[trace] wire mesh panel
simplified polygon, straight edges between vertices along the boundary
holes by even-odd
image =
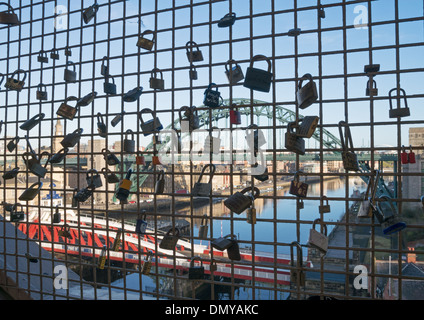
[[[422,0],[347,1],[271,0],[196,1],[192,0],[130,1],[18,1],[0,2],[0,131],[1,169],[0,288],[13,299],[194,300],[421,299],[424,275],[422,241],[424,118],[419,107],[424,97],[422,93],[424,33]]]

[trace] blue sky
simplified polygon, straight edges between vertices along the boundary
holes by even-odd
[[[136,18],[127,20],[124,35],[122,21],[101,25],[94,29],[94,21],[90,22],[81,35],[80,30],[69,31],[69,46],[112,38],[125,37],[125,43],[120,39],[108,43],[101,43],[75,48],[70,59],[75,62],[98,60],[94,65],[90,62],[77,66],[78,76],[84,83],[67,85],[68,95],[83,96],[93,90],[103,96],[103,80],[99,79],[94,84],[89,80],[100,75],[101,58],[109,53],[111,74],[115,76],[119,94],[140,85],[144,87],[145,93],[141,96],[139,108],[153,108],[155,103],[158,111],[175,108],[174,118],[178,119],[178,109],[184,105],[202,105],[204,87],[213,82],[223,86],[227,84],[224,66],[209,67],[208,63],[225,63],[229,58],[229,44],[212,44],[229,39],[229,29],[222,29],[213,24],[193,28],[193,40],[200,45],[205,60],[198,64],[199,81],[193,82],[193,91],[178,89],[189,86],[188,70],[177,70],[174,74],[174,101],[170,91],[154,94],[149,87],[150,70],[156,67],[164,70],[165,87],[170,90],[172,82],[172,51],[161,52],[156,55],[142,50],[139,58],[136,45],[138,32],[148,29],[155,30],[156,18],[158,33],[156,39],[156,48],[161,51],[170,48],[174,40],[174,68],[183,68],[189,66],[184,47],[190,39],[190,28],[177,29],[173,40],[171,30],[163,31],[172,27],[172,11],[143,16],[140,28]],[[66,46],[68,33],[64,32],[42,38],[36,38],[43,30],[46,34],[54,31],[54,18],[44,21],[21,25],[20,38],[33,38],[21,41],[20,55],[29,54],[31,45],[31,59],[26,56],[9,60],[9,70],[5,60],[0,61],[0,73],[11,73],[19,67],[25,70],[32,69],[26,80],[26,85],[37,86],[41,81],[37,54],[43,47],[45,51]],[[99,112],[117,113],[123,109],[129,112],[137,111],[138,103],[122,103],[120,96],[96,99],[95,104],[80,110],[81,115],[94,115],[93,119],[66,121],[67,133],[75,130],[79,125],[85,129],[85,133],[97,132],[95,115]],[[45,112],[49,120],[55,113],[65,95],[65,85],[57,83],[54,87],[55,103],[34,104],[28,109],[26,102],[35,102],[35,88],[24,90],[19,94],[18,118],[24,120],[40,112]],[[297,38],[299,55],[314,53],[318,50],[318,35],[307,31],[317,29],[316,9],[297,12],[297,25],[304,33]],[[275,78],[280,79],[292,79],[296,74],[294,59],[284,57],[294,54],[294,37],[280,36],[275,38],[275,55],[282,58],[275,62]],[[272,37],[252,41],[236,41],[232,43],[233,60],[243,61],[240,65],[245,72],[252,54],[272,55]],[[193,24],[206,23],[210,17],[216,22],[228,12],[229,2],[224,1],[193,7]],[[244,0],[233,0],[232,4],[233,10],[240,18],[233,27],[232,39],[242,39],[250,37],[250,20],[243,17],[250,14],[249,2]],[[400,44],[423,43],[423,21],[404,22],[399,25]],[[423,46],[400,48],[400,69],[423,68]],[[395,24],[373,26],[373,45],[377,47],[395,45]],[[380,22],[394,19],[394,0],[380,0],[372,3],[372,22]],[[408,95],[422,94],[423,72],[400,74],[401,86]],[[344,68],[343,54],[334,54],[322,57],[323,76],[342,75]],[[322,80],[323,99],[344,99],[344,78]],[[375,126],[375,145],[397,145],[397,125]],[[349,122],[363,124],[370,121],[368,101],[349,103]],[[336,102],[323,104],[323,123],[333,125],[344,119],[344,104]],[[348,29],[346,33],[347,49],[368,48],[368,29]],[[379,63],[382,71],[396,69],[396,49],[385,49],[373,51],[374,63]],[[322,33],[322,52],[343,50],[343,31],[329,31]],[[423,0],[418,0],[399,1],[399,18],[423,17]],[[347,54],[347,73],[362,73],[364,65],[369,63],[369,51]],[[47,86],[51,99],[53,77],[62,83],[65,58],[62,51],[55,71],[43,70],[42,80]],[[287,81],[275,84],[276,101],[286,102],[295,100],[295,81]],[[112,5],[111,18],[130,17],[139,13],[139,1],[126,1],[126,13],[121,2]],[[365,98],[366,76],[348,78],[348,98]],[[318,75],[318,57],[314,56],[299,57],[297,74],[311,73],[314,77]],[[326,18],[321,20],[322,28],[338,27],[343,23],[341,7],[326,8]],[[253,36],[265,36],[271,33],[271,15],[265,15],[254,19],[252,27]],[[275,33],[283,33],[295,27],[293,12],[275,15]],[[396,75],[380,75],[375,78],[379,91],[379,96],[387,96],[390,89],[396,87]],[[355,146],[370,145],[370,130],[368,126],[352,128]],[[389,121],[389,103],[387,99],[375,101],[374,121]],[[424,99],[408,99],[411,116],[402,120],[424,120],[421,106]],[[186,26],[190,21],[190,8],[175,10],[175,28]],[[110,128],[109,132],[119,133],[123,129],[138,130],[136,115],[125,117],[122,127]],[[271,11],[271,0],[252,0],[253,15]],[[358,17],[357,4],[351,4],[346,9],[346,26],[352,26]],[[250,90],[240,85],[233,88],[232,97],[249,98]],[[69,29],[78,27],[82,24],[80,11],[69,15]],[[33,1],[32,16],[34,20],[42,17],[43,1]],[[293,0],[275,1],[275,10],[293,9]],[[273,102],[272,88],[270,93],[254,92],[254,99]],[[109,17],[108,5],[100,8],[97,17],[98,22],[107,21]],[[31,132],[35,137],[38,131],[48,135],[54,132],[48,120],[42,127]],[[318,115],[320,105],[316,104],[299,113],[303,115]],[[28,21],[32,12],[29,7],[17,12],[22,22]],[[141,13],[154,10],[154,1],[142,1]],[[401,139],[403,144],[408,144],[408,125],[402,125]],[[50,16],[54,13],[54,1],[44,4],[45,15]],[[299,8],[316,5],[316,0],[297,0]],[[16,119],[17,108],[10,107],[7,113],[7,122]],[[11,41],[19,38],[19,27],[9,28]],[[159,115],[165,127],[171,123],[170,112]],[[19,55],[19,47],[17,43],[9,45],[9,55]],[[159,0],[158,10],[172,6],[172,0]],[[6,57],[8,46],[4,40],[0,45],[0,58]],[[81,1],[70,1],[70,11],[80,10]],[[16,93],[8,92],[8,105],[16,103]],[[7,124],[8,136],[14,136],[16,131],[14,124]],[[224,99],[230,98],[228,87],[221,87],[220,91]],[[1,39],[8,39],[8,28],[2,27],[0,33]],[[29,1],[11,1],[12,6],[16,8],[20,2],[25,6]],[[189,0],[177,0],[178,6],[190,5]],[[148,144],[151,138],[141,137],[140,145]],[[5,119],[5,109],[0,107],[0,119]],[[140,72],[139,83],[137,75],[121,77],[125,74]],[[1,89],[0,100],[5,102],[5,90]],[[93,5],[93,1],[84,1],[84,8]],[[256,64],[257,68],[267,68],[264,62]],[[340,2],[321,0],[322,5]],[[328,130],[338,137],[338,132],[334,127]],[[58,1],[59,5],[67,6],[68,1]],[[287,105],[288,109],[295,111],[295,105]],[[225,128],[226,122],[219,122],[218,126]],[[260,124],[267,125],[268,120],[261,120]],[[98,4],[105,4],[109,1],[99,0]],[[44,139],[43,144],[50,144],[49,139]],[[208,47],[210,34],[213,43]],[[51,59],[46,67],[54,65]],[[136,69],[140,58],[140,70]],[[243,125],[248,125],[245,118]]]

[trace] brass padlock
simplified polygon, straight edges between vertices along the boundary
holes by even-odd
[[[48,59],[47,52],[43,51],[45,50],[40,50],[42,51],[39,51],[39,54],[37,58],[37,61],[41,63],[48,63]]]
[[[33,184],[30,187],[24,191],[19,198],[20,201],[30,201],[34,200],[36,196],[40,193],[41,187],[42,189],[43,183],[41,182],[37,182]]]
[[[295,132],[294,129],[298,130],[299,126],[294,122],[290,122],[287,126],[287,131],[285,135],[285,148],[288,150],[300,155],[304,155],[306,153],[305,150],[305,142],[303,138],[298,136],[297,131]]]
[[[164,236],[159,246],[161,249],[170,250],[174,250],[176,246],[179,239],[179,236],[180,232],[178,228],[173,229],[172,227]]]
[[[27,131],[31,130],[32,129],[44,119],[45,115],[44,113],[41,113],[36,115],[22,124],[20,127],[20,129]]]
[[[80,129],[77,129],[73,132],[69,134],[66,135],[60,143],[65,148],[71,148],[75,147],[80,140],[83,132],[83,128],[78,128]]]
[[[71,120],[73,120],[75,116],[78,111],[78,107],[73,107],[68,104],[69,101],[78,101],[78,98],[74,96],[72,96],[65,99],[65,100],[58,109],[56,113],[57,115],[61,116],[66,119]]]
[[[291,183],[290,189],[289,190],[289,194],[297,196],[302,198],[307,197],[308,187],[310,186],[306,183],[307,179],[306,173],[305,176],[305,182],[300,182],[299,179],[299,175],[304,174],[304,172],[300,170],[295,172],[294,179]]]
[[[149,81],[151,89],[164,90],[164,83],[163,74],[161,70],[157,68],[154,68],[151,72],[151,77]],[[157,73],[160,73],[161,79],[157,78]]]
[[[342,158],[344,169],[347,171],[354,171],[356,172],[360,170],[358,161],[357,156],[354,152],[353,142],[349,126],[345,121],[340,121],[338,127],[339,125],[339,131],[342,148]],[[345,137],[343,136],[342,127],[345,127],[345,133],[347,141],[347,146],[345,143]]]
[[[224,205],[233,212],[237,214],[240,214],[250,207],[251,207],[252,203],[252,199],[256,199],[258,198],[260,194],[260,190],[258,188],[254,187],[248,187],[239,192],[237,192],[232,195],[224,201]],[[245,194],[250,190],[252,190],[251,194]],[[253,194],[253,198],[251,197]]]
[[[299,242],[295,241],[291,243],[290,248],[291,259],[290,266],[291,266],[290,273],[290,282],[296,285],[305,286],[306,279],[305,277],[305,273],[303,269],[303,255],[301,246]],[[296,268],[295,269],[294,256],[294,246],[296,246],[297,250]]]
[[[67,65],[72,65],[73,69],[72,71],[67,68],[65,68],[64,73],[64,81],[67,83],[76,83],[77,81],[77,77],[76,68],[75,64],[71,61],[69,61],[68,60]]]
[[[313,78],[311,74],[305,74],[300,80],[298,87],[297,96],[298,103],[300,109],[304,109],[310,106],[315,102],[316,102],[318,98],[318,94],[316,84],[313,80]],[[302,84],[304,80],[308,80],[308,83],[304,86],[302,88]]]
[[[11,77],[6,79],[5,88],[11,90],[18,91],[16,92],[21,92],[25,84],[25,82],[27,74],[24,70],[20,69],[18,69],[13,73]],[[19,81],[19,73],[23,73],[24,75],[23,79]],[[14,78],[16,74],[17,76],[18,74],[18,78],[16,79]]]
[[[189,269],[188,274],[188,279],[191,280],[199,280],[204,279],[205,274],[205,270],[204,268],[202,258],[201,260],[200,256],[195,256],[197,257],[192,257],[191,260]],[[194,264],[196,260],[199,260],[200,262],[200,266],[195,266]]]
[[[2,2],[0,5],[6,5],[8,8],[8,10],[3,12],[0,12],[0,24],[5,24],[9,26],[16,26],[20,24],[20,22],[17,15],[15,13],[13,7],[11,7],[8,3]]]
[[[317,220],[314,220],[312,229],[310,229],[310,233],[309,238],[307,245],[308,246],[312,247],[319,250],[322,254],[326,254],[328,250],[328,245],[327,228],[326,224],[322,223],[320,219],[315,219]],[[317,224],[323,225],[322,226],[324,230],[324,233],[319,232],[315,229],[316,225]]]
[[[271,71],[272,65],[270,59],[265,56],[261,55],[257,55],[252,58],[250,65],[247,69],[244,83],[244,87],[254,90],[262,92],[270,92],[271,83],[273,76]],[[267,71],[259,69],[253,67],[253,63],[256,61],[260,61],[265,60],[268,64],[268,69]]]
[[[157,180],[155,186],[155,194],[162,194],[164,193],[165,185],[165,174],[164,170],[161,170],[158,175]]]
[[[319,207],[319,213],[325,214],[323,213],[329,213],[331,211],[330,208],[329,202],[327,197],[323,195],[320,206]]]
[[[83,11],[82,15],[84,23],[87,24],[94,18],[99,9],[99,6],[96,1],[94,4]]]
[[[410,116],[410,110],[408,106],[405,89],[399,88],[394,88],[389,91],[389,101],[390,105],[389,118],[394,118],[405,117]],[[403,94],[404,106],[402,109],[400,102],[400,96],[397,104],[397,108],[393,108],[393,104],[392,101],[393,97],[392,96],[394,91],[398,91]]]
[[[145,30],[140,36],[137,43],[137,46],[144,49],[151,51],[154,45],[156,35],[154,31],[150,30]],[[147,35],[148,35],[150,34],[152,35],[152,39],[151,40],[144,37]]]
[[[244,79],[244,75],[242,70],[240,66],[233,60],[229,60],[225,65],[225,73],[230,84],[235,84],[239,82]],[[231,64],[235,64],[234,68]]]
[[[209,164],[205,165],[199,177],[192,190],[192,196],[197,197],[208,197],[211,195],[212,189],[212,182],[213,176],[216,170],[216,166],[213,164]],[[208,183],[203,183],[201,182],[203,175],[204,175],[207,168],[210,168],[209,181]]]
[[[123,231],[121,228],[119,228],[116,233],[114,241],[112,245],[112,251],[119,251],[121,246],[121,239]]]
[[[203,61],[203,55],[199,48],[199,47],[196,42],[192,41],[188,41],[186,44],[186,53],[188,60],[190,63]],[[193,47],[196,47],[196,50],[193,50]]]
[[[128,129],[125,134],[125,136],[123,146],[124,152],[129,153],[134,153],[135,151],[135,147],[134,132],[130,129]],[[129,135],[131,135],[131,139],[130,140]]]
[[[199,239],[203,240],[207,240],[208,238],[208,232],[209,226],[208,228],[207,214],[204,214],[201,221],[201,225],[199,227],[199,231],[198,235]]]
[[[152,265],[153,252],[151,251],[152,250],[148,251],[144,260],[142,268],[141,273],[145,275],[149,275],[151,271]]]
[[[98,259],[98,267],[101,271],[102,270],[105,268],[105,265],[107,257],[107,247],[104,245],[102,249],[101,253]]]

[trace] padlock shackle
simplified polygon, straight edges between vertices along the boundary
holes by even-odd
[[[393,92],[398,91],[403,94],[404,104],[405,104],[405,108],[409,107],[408,106],[406,95],[406,93],[404,89],[400,88],[394,88],[389,91],[389,98],[390,110],[394,109],[393,108],[392,100],[393,98]],[[397,107],[398,109],[400,108],[400,104],[399,102]],[[401,96],[398,97],[401,98]]]
[[[42,88],[43,86],[47,91],[47,86],[45,84],[41,83],[39,84],[38,84],[37,88],[40,89]],[[0,83],[1,85],[1,81]],[[40,91],[42,90],[38,90]]]
[[[69,60],[66,64],[68,65],[72,65],[73,69],[73,72],[76,72],[76,67],[75,63]]]
[[[165,172],[164,170],[160,170],[158,174],[157,181],[160,181],[165,179]]]
[[[224,239],[229,238],[236,240],[237,240],[237,236],[233,234],[229,234],[225,236],[222,238],[226,238]]]
[[[142,115],[146,113],[150,113],[152,116],[153,119],[154,117],[154,111],[149,108],[146,108],[142,109],[139,113],[139,120],[143,126],[145,122],[144,121],[142,117]]]
[[[140,37],[144,38],[143,36],[148,34],[152,34],[152,38],[151,41],[154,41],[156,36],[156,33],[154,31],[150,30],[145,30],[145,31],[141,33]]]
[[[38,162],[41,164],[41,160],[45,154],[47,157],[47,159],[45,163],[44,168],[46,168],[48,164],[51,157],[51,154],[47,151],[42,152],[39,156]]]
[[[225,65],[225,68],[227,72],[230,72],[231,69],[232,71],[232,68],[230,68],[230,71],[229,68],[227,68],[233,64],[237,67],[238,65],[236,61],[232,59],[231,59],[227,61]]]
[[[199,47],[197,43],[193,41],[188,41],[186,44],[186,50],[188,53],[190,48],[192,52],[192,48],[195,47],[197,48],[197,51],[200,51]],[[188,45],[192,44],[191,45],[191,46]]]
[[[340,121],[338,125],[339,129],[340,139],[342,146],[343,151],[349,151],[349,150],[353,152],[354,149],[353,142],[351,134],[349,125],[344,121]],[[343,125],[345,128],[345,136],[347,137],[348,141],[348,143],[346,147],[345,141],[345,137],[343,136],[342,127]]]
[[[327,225],[325,223],[321,222],[321,220],[319,217],[317,220],[316,218],[313,222],[313,228],[315,231],[316,229],[315,230],[316,225],[317,224],[321,224],[322,228],[323,226],[324,231],[324,235],[327,236]]]
[[[375,80],[372,81],[373,87],[370,86],[371,82],[370,84],[370,80],[368,80],[367,83],[367,88],[370,89],[378,87],[377,86],[377,84]]]
[[[198,179],[198,183],[200,183],[207,168],[210,168],[210,172],[209,181],[208,183],[210,184],[212,180],[216,170],[216,166],[213,164],[208,164],[204,166]]]
[[[0,7],[2,5],[6,5],[8,8],[9,9],[8,12],[11,11],[13,12],[11,13],[15,13],[13,7],[7,3],[5,2],[0,2]]]
[[[252,193],[251,193],[255,200],[256,199],[258,198],[260,194],[260,190],[256,187],[248,187],[244,189],[239,193],[243,194],[249,191],[250,190],[252,190]]]
[[[204,214],[202,217],[201,221],[201,225],[203,226],[207,226],[207,221],[208,221],[207,217],[208,218],[207,214]],[[204,223],[206,220],[206,224]],[[424,199],[424,196],[423,197]]]
[[[190,263],[190,267],[194,267],[194,264],[197,259],[201,264],[202,267],[203,265],[203,261],[200,256],[193,256],[195,257],[191,257],[190,260],[191,260]]]
[[[147,217],[147,210],[144,209],[140,211],[140,213],[139,211],[137,215],[138,219],[144,220],[145,221]]]
[[[166,235],[170,235],[172,231],[172,234],[177,236],[178,238],[180,233],[180,232],[178,227],[174,227],[176,228],[171,228],[167,231]]]
[[[298,86],[298,89],[301,89],[302,87],[303,81],[305,80],[309,80],[309,82],[313,82],[313,78],[311,74],[307,73],[305,74],[300,79]]]
[[[151,77],[154,78],[156,78],[157,73],[160,73],[162,81],[163,79],[163,75],[162,71],[158,68],[153,68],[155,69],[152,69],[151,73]]]
[[[303,267],[303,257],[302,248],[299,242],[295,241],[294,241],[290,244],[290,248],[291,262],[290,261],[291,266],[294,266],[294,251],[293,249],[295,245],[297,248],[297,266],[299,267]]]
[[[103,116],[99,111],[96,116],[97,118],[98,123],[105,124]]]
[[[12,75],[11,78],[14,78],[15,75],[18,75],[18,79],[17,77],[18,81],[26,82],[25,81],[27,76],[27,72],[26,71],[22,69],[17,69],[19,70],[15,70]],[[23,73],[24,75],[23,79],[21,80],[19,80],[19,73]]]
[[[271,73],[272,66],[271,62],[269,58],[263,55],[255,55],[252,59],[250,64],[250,68],[252,68],[255,61],[261,61],[265,60],[268,64],[268,72]]]

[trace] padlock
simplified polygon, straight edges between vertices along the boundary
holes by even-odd
[[[41,63],[48,63],[48,59],[47,52],[46,52],[42,50],[38,52],[40,53],[39,54],[37,58],[37,61]]]
[[[301,182],[299,176],[303,174],[304,174],[304,172],[299,170],[295,172],[294,179],[291,183],[289,191],[289,194],[299,197],[303,198],[307,197],[308,187],[310,186],[306,183],[307,179],[306,173],[305,176],[305,182]]]
[[[70,48],[68,47],[67,47],[64,49],[65,53],[64,51],[65,56],[69,57],[72,56],[72,52]]]
[[[92,103],[97,95],[98,93],[94,91],[94,92],[88,94],[82,98],[80,98],[77,102],[77,107],[85,107]]]
[[[255,153],[259,152],[259,148],[263,146],[267,143],[265,136],[263,132],[256,124],[252,124],[247,127],[246,132],[246,140],[249,147]]]
[[[71,120],[73,120],[75,116],[78,111],[78,107],[73,107],[68,104],[69,101],[78,101],[78,98],[74,96],[72,96],[65,99],[65,100],[58,109],[56,113],[57,115],[61,116],[66,119]]]
[[[61,221],[61,215],[59,211],[59,205],[57,205],[56,208],[54,215],[53,213],[52,223],[60,223]]]
[[[225,15],[225,16],[220,19],[218,23],[218,27],[222,28],[231,26],[235,23],[236,19],[236,14],[232,12]]]
[[[47,89],[46,85],[45,85],[42,83],[40,83],[37,87],[36,95],[36,99],[42,101],[48,100],[48,96]],[[44,87],[44,91],[43,89]]]
[[[163,164],[161,163],[160,160],[158,156],[152,156],[152,163],[154,166],[159,165]]]
[[[193,187],[192,191],[191,193],[193,197],[208,197],[211,195],[212,189],[212,181],[214,173],[215,173],[216,167],[214,164],[208,164],[203,167],[203,168],[198,180]],[[204,175],[207,168],[210,168],[209,181],[208,183],[203,183],[201,182],[203,175]]]
[[[354,171],[356,172],[360,170],[359,165],[357,158],[357,156],[354,152],[352,136],[351,135],[349,126],[346,122],[342,121],[340,121],[338,127],[339,125],[340,142],[341,140],[342,148],[342,158],[344,169],[347,171]],[[346,147],[345,143],[345,138],[343,135],[342,129],[343,125],[345,128],[345,133],[348,143]]]
[[[415,154],[412,150],[412,146],[410,144],[410,151],[408,155],[408,161],[411,165],[412,164],[416,163],[416,159]]]
[[[82,203],[86,201],[93,195],[94,189],[90,188],[86,187],[88,188],[83,188],[77,192],[76,193],[73,197],[74,200],[79,203]]]
[[[233,60],[229,60],[225,65],[225,73],[230,84],[235,84],[239,82],[244,79],[244,74],[240,66]],[[235,64],[234,68],[231,64]]]
[[[69,151],[69,148],[63,148],[60,150],[49,159],[49,162],[52,164],[57,164],[63,161],[64,159],[67,155]]]
[[[379,72],[380,68],[380,64],[371,64],[369,65],[365,65],[364,68],[364,72],[369,75],[371,74],[375,74],[375,73]]]
[[[27,131],[31,130],[32,129],[44,119],[45,115],[44,113],[41,113],[36,115],[22,124],[20,127],[20,129]]]
[[[389,91],[389,101],[390,105],[389,118],[394,118],[405,117],[410,116],[410,110],[408,106],[405,90],[401,88],[397,89],[398,88],[393,88],[393,89]],[[397,91],[398,89],[400,93],[402,93],[404,101],[404,108],[401,108],[401,105],[399,100],[398,101],[397,108],[393,108],[392,97],[393,92]],[[398,98],[400,99],[401,97]]]
[[[111,166],[116,165],[117,165],[121,162],[120,161],[115,155],[111,153],[108,149],[105,148],[101,151],[107,164]]]
[[[253,165],[251,167],[251,174],[255,179],[260,181],[263,182],[268,180],[269,178],[268,173],[268,169],[266,163],[265,157],[263,152],[260,153],[261,157],[261,163],[257,162]]]
[[[116,193],[115,194],[116,198],[123,204],[125,204],[130,194],[130,190],[132,185],[132,181],[130,180],[131,174],[132,176],[133,170],[131,169],[129,169],[125,177],[120,184],[120,185]]]
[[[211,152],[214,154],[219,154],[221,149],[221,143],[222,141],[220,137],[221,133],[221,131],[216,127],[212,127],[212,130],[205,140],[203,152],[206,154],[210,154]],[[218,131],[218,137],[216,137],[212,136],[212,133],[216,131]]]
[[[154,31],[150,30],[146,30],[140,35],[138,40],[137,42],[137,46],[140,48],[147,49],[145,50],[151,51],[154,45],[156,35]],[[146,35],[148,35],[150,34],[152,35],[152,39],[145,38]]]
[[[0,5],[4,5],[8,6],[8,10],[3,12],[0,12],[0,24],[5,24],[9,26],[15,26],[20,24],[20,22],[17,15],[15,13],[13,7],[12,7],[8,4],[4,2],[3,1]]]
[[[72,65],[73,69],[72,71],[67,68],[65,68],[64,73],[64,81],[67,83],[76,83],[77,81],[77,77],[76,68],[75,64],[71,61],[69,61],[68,60],[67,65]]]
[[[305,273],[303,269],[303,255],[301,246],[299,242],[295,241],[291,243],[290,248],[291,259],[290,266],[292,267],[290,270],[290,282],[296,285],[305,286]],[[296,268],[295,269],[294,256],[294,246],[296,246],[297,250]]]
[[[316,129],[318,125],[320,117],[316,116],[306,116],[299,120],[300,124],[297,129],[296,134],[298,137],[305,138],[311,138],[315,132]]]
[[[122,112],[114,117],[114,119],[112,119],[111,123],[112,127],[116,127],[116,125],[118,125],[122,120],[126,112],[124,111],[122,111]]]
[[[179,109],[179,113],[180,125],[182,132],[184,128],[188,128],[188,131],[192,131],[196,129],[200,128],[200,121],[197,108],[194,106],[190,107],[186,106],[184,106]],[[182,114],[183,110],[184,112],[184,117]]]
[[[297,96],[298,104],[300,109],[304,109],[310,106],[317,101],[318,97],[318,94],[316,84],[313,80],[313,78],[311,74],[307,73],[301,78],[298,87]],[[302,88],[302,84],[304,80],[308,81]]]
[[[320,205],[319,208],[319,213],[323,214],[325,213],[329,213],[331,211],[328,199],[326,196],[322,196],[322,200]]]
[[[102,249],[101,253],[98,259],[98,267],[100,270],[104,270],[106,262],[107,256],[107,247],[104,245]]]
[[[319,7],[318,10],[318,17],[322,19],[324,19],[326,16],[325,10],[323,8]]]
[[[23,88],[24,87],[27,74],[24,70],[20,69],[19,69],[15,71],[9,79],[8,77],[5,84],[5,88],[11,90],[18,91],[16,92],[21,92],[21,91]],[[24,75],[23,79],[21,80],[19,80],[19,75],[18,77],[18,79],[13,78],[20,73],[23,73]]]
[[[70,232],[71,230],[69,225],[65,224],[64,224],[60,230],[58,230],[58,236],[60,236],[66,238],[71,238],[72,236]]]
[[[298,209],[300,210],[304,209],[304,202],[302,198],[298,198],[297,201],[298,199],[297,206],[298,204]]]
[[[50,53],[50,58],[54,60],[58,60],[60,59],[59,50],[55,49],[52,49]]]
[[[209,228],[208,225],[207,214],[204,214],[201,220],[201,223],[199,227],[198,234],[199,239],[204,240],[208,240],[208,232]]]
[[[401,163],[404,164],[408,164],[409,162],[409,156],[404,145],[402,145],[401,152]]]
[[[210,273],[211,272],[216,272],[218,269],[218,267],[216,263],[212,260],[209,266]]]
[[[141,273],[145,275],[149,275],[151,271],[152,265],[153,252],[151,250],[147,252],[145,260],[144,260],[142,268]]]
[[[246,210],[246,219],[247,223],[252,224],[256,224],[256,216],[257,212],[255,207],[254,202],[255,199],[252,196],[252,203],[251,207]]]
[[[230,117],[230,123],[233,125],[240,125],[241,123],[241,113],[236,109],[237,105],[235,104],[233,104],[231,108],[233,108],[229,111]]]
[[[377,85],[375,80],[374,79],[371,86],[371,84],[370,79],[367,83],[366,94],[366,96],[378,96],[378,90]]]
[[[374,213],[381,226],[384,235],[391,235],[400,231],[406,228],[406,223],[400,220],[395,206],[392,199],[387,196],[383,195],[379,197],[379,200],[375,208]]]
[[[119,177],[110,170],[111,169],[102,168],[101,171],[104,176],[107,183],[119,183],[120,181]]]
[[[240,261],[241,259],[241,257],[238,243],[235,235],[231,235],[230,238],[231,246],[227,248],[227,254],[229,259],[231,260]]]
[[[66,135],[60,143],[65,148],[71,148],[75,147],[80,140],[83,132],[83,128],[78,128],[80,129],[77,129],[71,133]]]
[[[375,206],[374,204],[376,192],[378,188],[378,184],[380,175],[380,171],[378,170],[373,170],[372,172],[372,176],[369,177],[367,188],[363,196],[363,200],[360,203],[360,204],[357,215],[358,218],[370,218],[373,214],[373,213]]]
[[[288,36],[295,37],[300,35],[301,33],[301,29],[299,28],[292,28],[294,29],[290,29],[288,32]]]
[[[104,90],[104,93],[107,94],[116,95],[117,90],[117,86],[116,86],[114,77],[112,76],[108,76],[105,81],[103,86]],[[109,78],[113,79],[112,80],[112,82],[109,82]]]
[[[124,95],[123,100],[126,102],[136,102],[139,98],[141,95],[143,91],[143,87],[135,87],[135,88],[129,91]]]
[[[164,83],[163,74],[161,70],[157,68],[154,68],[151,72],[151,77],[149,81],[151,89],[164,90]],[[161,79],[157,78],[157,73],[160,73]]]
[[[123,144],[124,147],[123,148],[124,152],[129,153],[134,153],[135,151],[135,147],[134,132],[130,129],[128,129],[125,134],[125,138]],[[127,136],[131,135],[131,139]]]
[[[50,158],[50,154],[46,151],[42,153],[41,154],[39,158],[35,153],[29,152],[25,152],[22,156],[23,159],[29,171],[35,175],[41,178],[44,178],[47,172],[47,171],[46,167],[48,163]],[[44,166],[44,168],[41,164],[41,159],[42,159],[45,154],[48,158]]]
[[[305,142],[303,138],[298,136],[297,132],[293,131],[295,127],[298,131],[299,126],[294,122],[289,122],[287,126],[287,131],[285,135],[285,148],[288,150],[300,155],[304,155],[305,153]]]
[[[102,75],[107,79],[108,79],[110,75],[109,72],[109,61],[107,56],[104,56],[102,60],[101,71],[101,75]],[[106,62],[108,63],[105,63]]]
[[[189,268],[188,275],[188,279],[191,280],[200,280],[204,279],[205,273],[205,268],[204,270],[203,262],[200,256],[195,256],[197,257],[191,257],[190,267]],[[200,266],[195,266],[195,262],[196,260],[200,261]]]
[[[100,112],[98,113],[97,114],[97,130],[100,136],[101,137],[106,138],[107,136],[107,126],[105,122],[104,121],[102,114]]]
[[[145,157],[141,155],[137,155],[136,158],[136,165],[146,165]]]
[[[4,180],[10,180],[16,178],[20,171],[20,169],[19,168],[15,168],[11,170],[4,173],[2,177],[3,177]]]
[[[12,208],[11,212],[10,213],[10,221],[13,222],[20,222],[25,220],[25,213],[21,204],[15,204]],[[20,207],[20,210],[18,210],[18,207]]]
[[[188,60],[190,63],[203,61],[203,55],[196,42],[192,41],[188,41],[186,44],[186,53]],[[193,47],[196,47],[196,50],[193,50]]]
[[[4,121],[2,120],[0,120],[0,132],[1,134],[2,130],[4,124]],[[0,84],[1,86],[1,81]]]
[[[254,90],[262,92],[269,92],[270,90],[271,82],[273,75],[271,72],[272,65],[270,59],[262,55],[257,55],[252,58],[250,65],[247,70],[244,83],[244,87]],[[266,71],[261,69],[253,68],[253,62],[261,60],[265,60],[268,64],[268,70]]]
[[[319,251],[325,255],[327,253],[328,249],[328,245],[327,228],[326,224],[322,223],[320,219],[315,219],[317,220],[314,220],[312,229],[310,230],[309,239],[307,245],[308,246],[312,247],[319,250]],[[320,232],[315,229],[316,225],[317,224],[323,225],[322,226],[324,230],[324,234]]]
[[[211,247],[217,250],[222,251],[226,250],[230,247],[231,247],[233,243],[232,242],[229,238],[233,236],[230,234],[223,237],[218,238],[211,241]]]
[[[146,210],[142,210],[138,215],[136,222],[135,232],[141,235],[144,235],[146,232],[148,224],[146,220],[147,215]]]
[[[180,230],[177,228],[174,229],[172,228],[167,231],[162,240],[159,245],[159,246],[161,249],[170,250],[174,250],[177,244],[179,238]]]
[[[37,182],[33,184],[30,187],[24,191],[19,198],[20,201],[31,201],[35,199],[35,198],[39,193],[43,185],[43,183],[41,182]]]
[[[121,239],[123,231],[121,228],[119,228],[116,233],[114,241],[112,245],[112,251],[116,251],[116,252],[120,250],[121,243]]]
[[[87,24],[94,18],[97,13],[99,9],[99,6],[96,1],[94,4],[83,11],[82,16],[84,23]]]
[[[155,194],[162,194],[164,193],[165,185],[165,174],[164,170],[160,170],[155,185]]]
[[[189,79],[192,80],[198,80],[198,74],[195,66],[193,65],[190,66],[189,75]]]
[[[17,136],[11,140],[7,145],[7,148],[9,152],[13,152],[17,146],[20,140],[20,137]]]
[[[77,200],[76,196],[78,192],[78,190],[76,187],[73,191],[71,206],[74,208],[77,208],[78,206],[78,198]]]
[[[101,177],[97,170],[93,169],[91,169],[87,171],[86,176],[86,180],[88,187],[93,189],[102,187],[103,184],[102,183]]]
[[[223,104],[223,100],[221,96],[217,86],[215,83],[211,83],[205,91],[204,93],[204,97],[203,104],[211,108],[216,108]],[[216,89],[217,90],[212,90],[213,85],[214,87],[215,85]]]
[[[145,108],[140,111],[139,115],[140,127],[142,131],[144,136],[147,136],[154,133],[154,132],[159,131],[163,129],[163,127],[158,117],[155,117],[154,112],[150,109],[149,108]],[[144,121],[142,115],[145,113],[149,113],[151,114],[153,119],[149,120],[145,122]]]
[[[252,203],[252,196],[250,195],[253,195],[253,199],[257,199],[258,198],[260,194],[260,190],[258,188],[254,187],[248,187],[239,192],[237,192],[232,195],[224,201],[224,205],[233,212],[237,214],[240,214],[250,207],[251,207]],[[251,194],[245,194],[250,190],[252,190]]]

